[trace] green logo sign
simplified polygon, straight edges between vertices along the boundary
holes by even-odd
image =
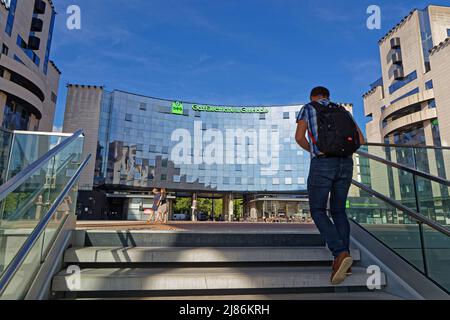
[[[172,103],[172,114],[182,115],[184,114],[184,110],[183,103],[177,101]]]
[[[207,112],[234,113],[266,113],[270,112],[268,108],[260,107],[224,107],[220,106],[200,105],[193,105],[192,109],[195,111]]]

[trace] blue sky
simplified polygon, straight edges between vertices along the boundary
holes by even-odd
[[[107,90],[118,89],[157,97],[226,105],[290,104],[307,102],[310,90],[315,84],[330,87],[335,101],[355,103],[354,115],[363,128],[366,121],[363,114],[362,94],[369,89],[369,84],[380,77],[379,54],[377,41],[414,8],[425,8],[430,2],[405,0],[349,1],[314,0],[70,0],[54,1],[58,12],[51,56],[62,72],[55,126],[62,126],[67,83],[105,85]],[[71,3],[81,7],[82,29],[69,31],[66,27],[66,9]],[[366,8],[372,4],[380,5],[382,12],[382,30],[368,30]],[[450,1],[437,1],[432,4],[450,5]]]

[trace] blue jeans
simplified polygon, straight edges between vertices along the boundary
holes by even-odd
[[[324,237],[328,247],[332,252],[335,257],[344,252],[349,252],[350,242],[350,224],[346,212],[346,203],[353,175],[353,158],[316,158],[311,160],[311,166],[308,181],[308,188],[310,207],[312,217],[320,233]],[[328,201],[330,198],[330,208],[331,220],[327,214]]]

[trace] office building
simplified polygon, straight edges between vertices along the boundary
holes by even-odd
[[[81,128],[85,130],[85,154],[94,154],[96,158],[83,173],[80,182],[80,189],[86,192],[102,193],[106,195],[108,211],[123,212],[119,215],[133,219],[139,216],[130,209],[149,206],[149,192],[153,187],[166,188],[176,196],[205,197],[218,197],[224,199],[224,215],[229,217],[233,211],[233,199],[243,199],[246,216],[253,219],[262,219],[264,212],[299,213],[307,206],[305,196],[310,157],[295,143],[296,115],[302,105],[272,106],[222,106],[153,98],[116,90],[109,92],[102,87],[81,85],[68,85],[68,92],[63,132],[73,132]],[[102,203],[93,196],[86,196],[91,202]],[[351,110],[352,106],[346,103],[347,108]]]
[[[52,132],[60,72],[50,57],[51,46],[56,13],[51,0],[3,0],[0,4],[0,44],[1,48],[0,59],[0,123],[2,128],[12,130],[51,131]]]
[[[368,141],[381,143],[398,144],[446,146],[450,146],[450,116],[448,110],[450,106],[450,49],[448,43],[450,35],[450,7],[436,6],[429,6],[422,10],[413,10],[408,16],[404,18],[379,41],[381,69],[381,77],[371,84],[371,89],[364,96],[364,103],[365,115],[370,119],[366,126]]]

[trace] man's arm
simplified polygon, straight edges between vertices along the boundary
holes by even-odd
[[[302,148],[308,152],[310,152],[310,145],[307,139],[306,138],[306,132],[308,128],[308,127],[307,123],[303,120],[301,120],[297,122],[297,128],[295,137],[296,141],[299,145]]]

